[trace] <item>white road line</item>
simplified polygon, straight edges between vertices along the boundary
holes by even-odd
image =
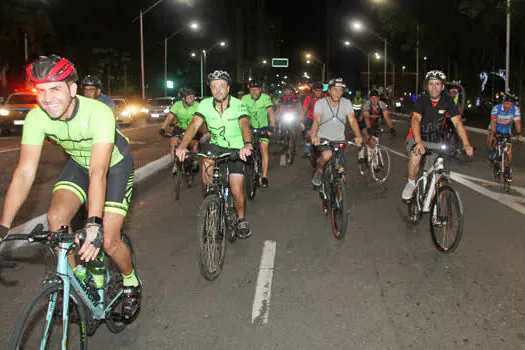
[[[451,179],[469,188],[474,191],[513,209],[520,213],[525,215],[525,197],[516,196],[503,193],[500,193],[489,190],[479,184],[475,183],[477,182],[494,186],[501,186],[501,184],[488,180],[472,176],[451,171],[450,174]],[[391,152],[408,160],[408,155],[396,151],[388,147],[385,147]],[[513,186],[512,189],[525,196],[525,189],[517,186]]]
[[[19,147],[17,148],[10,149],[4,150],[0,150],[0,153],[4,153],[13,151],[17,151],[21,149]]]
[[[134,183],[136,184],[144,180],[158,171],[170,164],[171,160],[171,156],[168,154],[156,160],[151,162],[136,170],[135,171]],[[10,233],[17,233],[17,234],[30,232],[38,223],[43,223],[46,230],[48,227],[47,214],[42,214],[24,223],[9,230]],[[4,250],[6,245],[10,244],[8,249],[15,249],[23,245],[28,242],[22,241],[12,241],[5,244],[0,247],[0,251]]]
[[[252,323],[258,322],[265,324],[269,321],[268,320],[270,305],[271,290],[273,275],[274,263],[276,251],[276,241],[265,241],[262,254],[259,271],[253,304],[252,311]]]

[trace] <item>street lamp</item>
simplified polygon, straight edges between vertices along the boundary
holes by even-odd
[[[314,60],[315,60],[322,64],[321,69],[321,81],[325,81],[326,70],[326,66],[324,62],[323,62],[317,57],[311,55],[313,54],[307,53],[305,55],[307,65],[308,64],[309,64]]]
[[[385,57],[384,66],[384,86],[385,92],[386,94],[387,82],[387,40],[368,28],[367,30],[378,38],[384,41],[384,59]],[[354,21],[352,24],[352,28],[357,31],[362,31],[360,30],[366,29],[362,23],[358,21]]]
[[[201,96],[205,98],[204,92],[205,94],[204,85],[204,72],[206,68],[206,57],[215,47],[219,46],[223,47],[227,45],[225,41],[220,41],[208,49],[206,50],[202,50],[201,57]]]
[[[167,41],[175,36],[184,30],[190,28],[194,30],[196,30],[199,28],[199,24],[197,22],[193,22],[181,28],[170,35],[165,37],[164,43],[165,48],[164,53],[164,81],[165,81],[164,86],[165,98],[167,95],[167,83],[166,85],[167,79]]]
[[[191,57],[196,57],[196,53],[194,52],[192,52],[191,55]]]

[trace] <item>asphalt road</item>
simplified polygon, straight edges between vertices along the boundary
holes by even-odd
[[[269,188],[260,191],[247,210],[253,234],[249,239],[228,245],[226,261],[220,277],[212,282],[205,281],[199,274],[196,258],[197,211],[202,199],[200,188],[184,189],[178,202],[174,201],[172,180],[167,169],[162,170],[135,187],[133,207],[125,225],[136,249],[139,275],[144,284],[143,308],[138,319],[120,334],[113,334],[103,325],[90,340],[91,349],[114,349],[525,349],[525,253],[524,224],[525,206],[525,167],[523,144],[515,146],[514,187],[510,195],[502,195],[499,187],[493,183],[484,148],[484,135],[471,133],[472,141],[480,151],[468,162],[449,161],[448,166],[463,183],[453,182],[460,193],[465,212],[464,237],[457,251],[447,256],[437,252],[430,241],[427,215],[417,227],[407,223],[406,208],[400,198],[406,175],[404,140],[408,125],[405,121],[398,121],[398,137],[383,136],[380,142],[392,149],[392,174],[385,185],[375,184],[370,177],[361,177],[356,170],[356,151],[350,147],[347,152],[347,171],[349,180],[350,222],[345,240],[337,241],[332,235],[328,218],[323,215],[318,194],[311,187],[309,161],[300,158],[291,167],[279,168],[276,157],[271,163]],[[3,270],[0,288],[0,339],[7,340],[21,308],[39,287],[44,268],[34,248],[26,247],[11,253],[20,263],[16,270]],[[165,143],[151,128],[129,131],[131,139],[146,144],[135,144],[133,151],[136,162],[165,154]],[[39,169],[43,180],[34,194],[45,200],[58,171],[60,153],[56,153]],[[266,287],[264,310],[268,318],[254,316],[258,274],[268,276],[269,269],[273,274]],[[275,242],[275,259],[262,254],[267,241]],[[2,190],[12,168],[2,168]],[[46,211],[44,206],[27,213],[26,217]]]

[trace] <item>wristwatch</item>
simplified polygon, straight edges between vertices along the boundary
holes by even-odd
[[[93,217],[89,217],[86,221],[86,224],[96,224],[100,226],[104,225],[103,224],[103,222],[102,218],[95,216],[91,216]]]

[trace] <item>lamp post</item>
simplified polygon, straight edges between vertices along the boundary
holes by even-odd
[[[194,30],[198,30],[199,26],[197,22],[193,22],[189,24],[188,25],[181,28],[170,35],[165,37],[164,44],[165,49],[164,52],[164,87],[165,97],[167,97],[167,83],[166,85],[167,79],[167,41],[175,36],[184,30],[190,28]]]
[[[144,51],[143,28],[143,15],[144,15],[150,11],[164,0],[159,0],[156,2],[144,11],[141,9],[139,14],[140,28],[140,49],[141,71],[141,83],[142,95],[142,99],[145,100],[145,84],[144,61]],[[133,23],[136,19],[136,17],[133,21]]]
[[[316,57],[311,55],[310,53],[307,53],[305,56],[307,60],[306,61],[307,64],[309,64],[313,61],[311,60],[319,61],[317,62],[321,63],[321,80],[324,84],[326,76],[326,64]]]
[[[507,0],[507,7],[506,12],[507,10],[506,20],[507,18],[506,25],[506,71],[505,88],[505,92],[509,92],[510,78],[510,35],[511,11],[511,0]]]
[[[202,50],[201,55],[201,97],[205,97],[204,80],[204,74],[206,67],[206,55],[210,53],[212,49],[219,45],[223,47],[226,45],[226,41],[222,41],[217,43],[208,49],[206,50]]]
[[[387,43],[388,43],[386,39],[382,37],[373,31],[369,29],[367,29],[367,30],[378,38],[384,41],[384,59],[385,57],[384,65],[384,89],[386,93],[387,81]],[[360,30],[366,29],[361,22],[355,21],[352,24],[353,29],[357,31],[362,31]]]
[[[370,92],[370,77],[371,73],[370,64],[370,52],[366,52],[365,50],[358,46],[354,44],[353,45],[350,41],[346,41],[344,42],[345,46],[353,46],[363,53],[367,58],[367,91]]]

